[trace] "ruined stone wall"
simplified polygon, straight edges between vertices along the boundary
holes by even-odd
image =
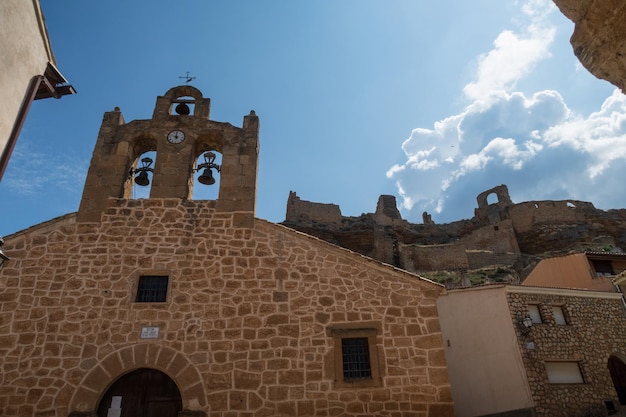
[[[395,224],[408,225],[408,223],[402,219],[401,215],[397,207],[395,196],[387,195],[381,195],[378,200],[376,210],[373,217],[377,225],[391,225]]]
[[[466,254],[468,269],[472,270],[477,269],[502,265],[508,266],[514,264],[519,260],[520,254],[518,253],[505,253],[480,250],[467,250]]]
[[[251,227],[247,213],[216,213],[214,202],[171,199],[142,200],[114,200],[99,223],[76,223],[71,216],[6,237],[5,249],[12,260],[0,270],[0,410],[2,416],[66,417],[71,410],[91,415],[108,386],[123,374],[139,368],[154,368],[166,373],[180,389],[184,409],[213,417],[344,415],[349,416],[374,415],[452,417],[453,410],[436,304],[443,287],[292,230],[257,219]],[[372,328],[379,376],[370,386],[345,385],[335,370],[338,346],[332,332],[353,328]],[[134,303],[138,279],[143,274],[169,275],[168,299],[162,303]],[[156,340],[139,337],[144,325],[160,328]]]
[[[316,223],[341,224],[342,218],[341,212],[339,206],[335,204],[316,203],[302,200],[295,193],[291,191],[288,198],[286,214],[286,222],[291,223],[297,223],[302,222],[307,224]]]
[[[294,207],[302,203],[302,208],[289,212],[285,225],[381,261],[415,272],[463,269],[476,269],[497,265],[507,266],[516,270],[520,277],[534,257],[581,251],[621,250],[626,247],[626,209],[605,211],[595,208],[592,203],[578,200],[546,201],[535,201],[512,204],[506,186],[502,185],[480,194],[477,199],[479,204],[472,219],[445,224],[434,224],[428,220],[428,213],[424,213],[425,224],[420,225],[412,224],[401,218],[397,209],[393,210],[396,199],[392,196],[380,196],[376,213],[362,215],[358,217],[340,217],[339,208],[332,205],[334,215],[324,214],[324,205],[300,201],[293,192],[290,196],[290,201]],[[465,259],[464,251],[479,251],[482,256]],[[496,192],[499,203],[487,204],[487,196]],[[315,216],[306,214],[320,208]],[[320,222],[312,221],[310,217],[316,217]],[[323,221],[332,217],[333,221]]]
[[[565,415],[574,417],[605,414],[586,414],[592,411],[606,412],[604,401],[612,400],[617,407],[619,403],[607,366],[609,355],[616,353],[622,355],[626,354],[623,342],[626,338],[626,324],[622,302],[618,294],[609,294],[602,296],[580,296],[547,294],[539,291],[535,293],[512,292],[507,295],[513,321],[518,333],[519,347],[527,374],[528,381],[538,417],[549,417]],[[549,382],[545,366],[545,361],[575,361],[579,363],[584,380],[583,384],[554,384]],[[528,315],[528,304],[539,304],[543,323],[535,323],[526,335],[520,321]],[[552,310],[553,305],[561,306],[568,321],[567,325],[556,324]]]
[[[503,221],[497,226],[489,225],[475,230],[470,234],[451,244],[439,245],[400,245],[400,252],[401,266],[412,272],[442,270],[476,269],[496,265],[512,265],[518,258],[519,250],[513,229],[510,221]]]
[[[529,231],[537,224],[545,223],[566,224],[569,222],[584,221],[589,210],[596,210],[592,203],[587,202],[570,200],[570,201],[562,200],[564,201],[533,201],[516,204],[508,207],[507,211],[515,229],[519,233],[523,233]]]
[[[466,236],[461,240],[468,250],[472,249],[479,250],[488,250],[497,253],[519,253],[519,249],[513,225],[510,220],[505,220],[496,225],[490,225],[473,230],[470,234]]]
[[[468,269],[468,264],[465,252],[466,248],[464,244],[450,244],[446,245],[400,245],[400,258],[402,267],[406,270],[419,273],[421,271],[452,270],[464,270]]]

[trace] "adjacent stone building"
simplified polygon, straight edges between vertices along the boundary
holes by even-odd
[[[444,417],[454,415],[436,300],[446,289],[420,277],[296,231],[254,217],[259,141],[259,118],[252,112],[245,117],[241,128],[209,119],[210,101],[192,86],[179,86],[158,98],[152,119],[125,122],[119,109],[104,114],[79,210],[6,237],[5,250],[12,258],[0,271],[0,416],[73,417],[139,416],[164,417],[343,416]],[[212,184],[220,189],[217,200],[191,200],[192,187]],[[132,200],[133,183],[150,185],[150,198]]]
[[[457,417],[495,416],[506,417],[602,416],[626,403],[626,322],[621,294],[610,292],[506,285],[492,285],[472,288],[450,290],[438,300],[442,331],[446,345],[445,351]]]

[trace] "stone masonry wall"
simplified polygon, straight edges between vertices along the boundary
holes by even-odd
[[[302,222],[307,223],[318,223],[341,224],[342,220],[342,216],[339,206],[335,204],[316,203],[302,200],[297,196],[295,192],[291,191],[288,199],[286,213],[286,221],[294,223]]]
[[[626,355],[626,349],[623,342],[626,338],[626,323],[621,299],[616,296],[611,298],[563,296],[548,294],[508,293],[508,298],[512,315],[518,334],[519,346],[527,373],[528,382],[538,417],[606,415],[605,400],[612,400],[617,407],[619,403],[607,366],[609,356],[614,353]],[[546,360],[555,361],[578,361],[585,381],[581,384],[551,384],[548,380],[545,365]],[[538,304],[544,322],[532,326],[527,335],[520,326],[522,318],[528,316],[528,304]],[[567,325],[557,325],[552,312],[552,305],[561,306],[567,319]],[[535,345],[531,348],[527,347],[529,342]]]
[[[586,220],[586,211],[595,209],[592,203],[581,201],[562,201],[533,201],[516,204],[508,207],[508,213],[515,229],[519,233],[523,233],[529,231],[538,224],[545,223],[557,223],[565,224],[569,222],[582,221]]]
[[[495,253],[491,251],[467,250],[466,255],[468,263],[468,267],[470,270],[503,265],[512,265],[519,259],[520,255],[515,253]]]
[[[400,253],[401,265],[406,269],[418,273],[421,271],[446,270],[463,270],[468,269],[468,261],[466,255],[466,248],[464,244],[458,244],[436,245],[400,245]]]
[[[441,270],[475,269],[497,265],[505,265],[514,263],[518,258],[519,251],[510,220],[506,220],[497,226],[490,225],[476,229],[469,234],[451,244],[437,245],[399,245],[401,264],[405,269],[413,272]]]
[[[259,220],[249,227],[248,213],[215,213],[214,202],[172,199],[112,200],[100,223],[76,223],[71,215],[6,237],[5,250],[12,259],[0,272],[0,416],[65,417],[71,412],[93,413],[108,386],[123,374],[142,367],[159,369],[175,381],[181,393],[184,409],[215,417],[295,416],[341,416],[446,417],[454,414],[435,299],[444,289],[428,281],[278,225]],[[375,347],[379,360],[380,382],[368,387],[343,387],[334,372],[335,342],[328,332],[344,326],[376,328]],[[134,303],[138,277],[143,274],[169,275],[168,301],[161,303]],[[159,339],[140,339],[142,326],[159,326]]]

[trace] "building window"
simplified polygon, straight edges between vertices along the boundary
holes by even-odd
[[[591,262],[596,274],[596,276],[600,277],[605,276],[611,276],[615,275],[611,261],[605,260],[600,260],[594,259],[596,260],[591,260]]]
[[[334,371],[335,387],[365,387],[380,386],[382,382],[379,367],[377,343],[377,336],[378,332],[376,328],[355,328],[356,324],[351,323],[343,327],[334,327],[329,329],[329,334],[334,340],[334,353],[332,357],[334,362],[331,367]]]
[[[539,306],[538,304],[530,304],[527,306],[529,315],[532,320],[533,324],[543,323],[542,319]]]
[[[583,377],[578,362],[562,361],[547,361],[545,364],[549,382],[553,384],[580,384],[584,383]]]
[[[553,314],[553,316],[557,325],[568,325],[564,310],[562,306],[552,306]]]
[[[139,279],[137,293],[135,301],[138,302],[165,302],[166,300],[168,283],[168,276],[141,276]]]
[[[344,381],[367,378],[371,380],[371,366],[368,341],[368,338],[342,338],[342,351],[343,375]]]

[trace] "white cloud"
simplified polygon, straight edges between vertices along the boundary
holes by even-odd
[[[545,17],[553,8],[545,1],[537,0],[524,5],[523,12],[532,19],[521,33],[515,33],[509,29],[500,33],[494,42],[494,48],[487,53],[480,56],[478,60],[477,79],[466,85],[463,91],[470,100],[484,100],[495,94],[505,91],[510,91],[520,79],[529,74],[538,62],[550,56],[549,47],[553,41],[556,30],[545,21]]]
[[[591,179],[600,175],[616,161],[626,159],[626,97],[616,89],[612,95],[606,99],[599,111],[591,114],[587,118],[577,117],[555,126],[549,127],[544,136],[545,141],[550,147],[564,146],[588,155],[589,161],[586,171]]]
[[[42,192],[51,187],[60,190],[68,191],[75,194],[80,194],[84,183],[85,176],[88,166],[87,162],[70,153],[47,152],[31,145],[26,141],[20,141],[12,153],[10,164],[2,181],[7,187],[19,194],[30,195]]]
[[[471,209],[471,202],[478,193],[499,184],[507,184],[512,195],[523,201],[547,199],[575,199],[596,202],[613,207],[620,201],[615,192],[598,185],[615,183],[626,174],[626,97],[617,90],[604,102],[600,110],[585,116],[571,112],[559,91],[544,90],[529,94],[514,90],[519,81],[529,76],[540,61],[548,58],[556,30],[546,17],[555,9],[551,2],[543,0],[524,2],[523,8],[526,24],[517,32],[507,30],[499,34],[491,51],[479,57],[475,80],[466,85],[463,92],[469,102],[462,111],[434,123],[433,129],[415,128],[402,145],[407,160],[389,169],[386,175],[396,182],[402,201],[401,205],[413,219],[418,215],[410,212],[433,211],[442,215],[437,221],[451,221],[472,216],[468,209],[460,216],[459,205]]]

